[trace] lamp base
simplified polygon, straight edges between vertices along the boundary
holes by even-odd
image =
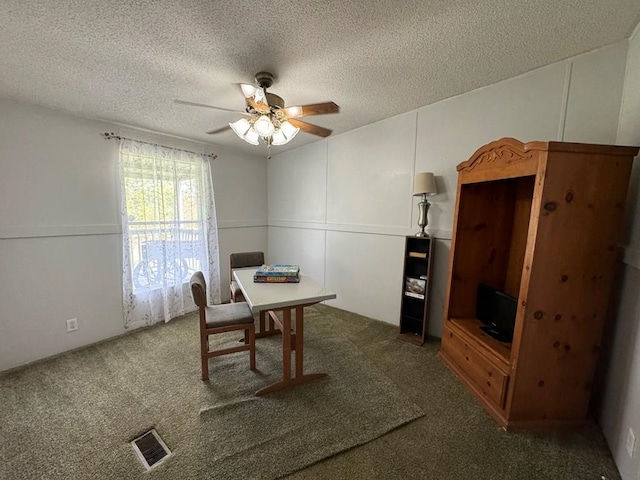
[[[425,233],[425,228],[428,223],[428,213],[430,205],[426,198],[426,195],[423,195],[422,201],[418,203],[419,211],[419,215],[418,224],[421,230],[414,235],[417,237],[429,237],[429,234]]]

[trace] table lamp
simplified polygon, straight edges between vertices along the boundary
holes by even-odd
[[[434,174],[430,172],[423,172],[415,175],[413,191],[413,196],[417,196],[422,195],[422,198],[418,205],[419,207],[419,213],[418,224],[420,227],[420,231],[414,235],[417,237],[426,237],[429,235],[424,231],[428,223],[428,212],[430,204],[427,200],[427,196],[437,194],[437,190],[435,181]]]

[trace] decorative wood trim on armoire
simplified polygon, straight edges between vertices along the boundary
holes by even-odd
[[[554,142],[522,142],[509,138],[504,138],[479,148],[469,160],[458,165],[458,182],[445,309],[445,318],[440,357],[500,425],[506,428],[529,428],[581,423],[585,421],[616,262],[632,162],[639,149],[630,147]],[[509,298],[517,299],[512,342],[499,341],[488,333],[492,331],[477,318],[478,286],[481,282]]]

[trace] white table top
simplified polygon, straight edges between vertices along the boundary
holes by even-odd
[[[301,274],[300,283],[254,283],[253,278],[257,268],[251,266],[250,268],[234,269],[233,274],[235,280],[238,284],[249,306],[254,313],[264,310],[269,310],[298,305],[312,304],[336,298],[336,294],[322,286],[306,275]]]

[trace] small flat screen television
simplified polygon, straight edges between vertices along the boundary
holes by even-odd
[[[517,299],[501,291],[480,282],[477,289],[476,317],[484,324],[481,328],[489,335],[502,342],[511,342],[513,337],[517,305]]]

